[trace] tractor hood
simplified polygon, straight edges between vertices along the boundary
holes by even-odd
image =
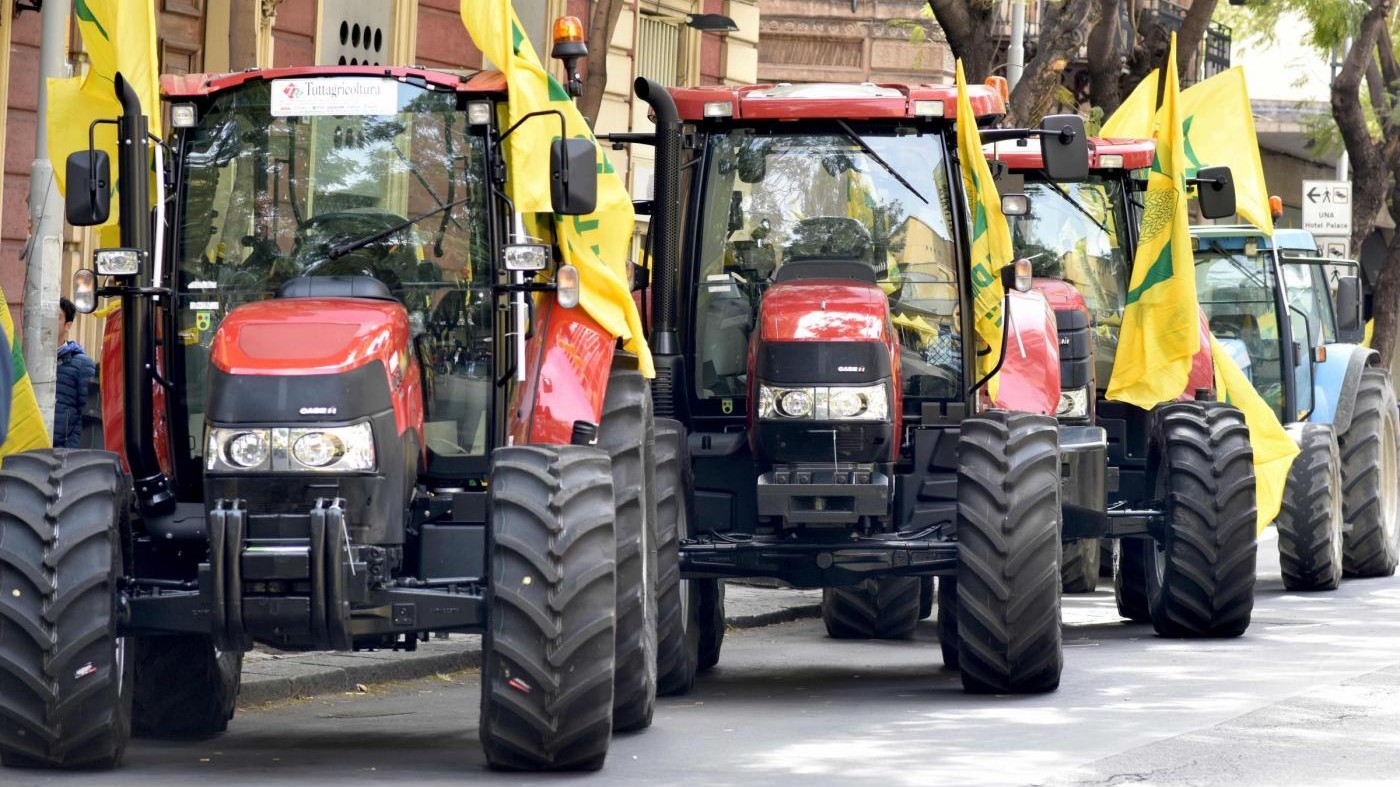
[[[759,336],[761,341],[857,341],[878,342],[889,341],[889,309],[885,293],[877,286],[840,280],[815,279],[774,285],[763,296]]]
[[[298,376],[350,372],[378,359],[389,373],[408,360],[404,353],[409,337],[408,316],[403,306],[396,302],[351,298],[298,298],[261,301],[236,307],[218,327],[211,350],[211,361],[219,370],[229,374]]]

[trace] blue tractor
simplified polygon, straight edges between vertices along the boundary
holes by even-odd
[[[1282,506],[1276,521],[1284,586],[1293,591],[1335,590],[1343,577],[1391,576],[1400,561],[1400,462],[1397,458],[1400,422],[1391,375],[1374,351],[1356,343],[1362,336],[1362,291],[1355,264],[1322,257],[1310,232],[1277,228],[1271,238],[1252,226],[1193,226],[1192,231],[1199,299],[1214,334],[1280,418],[1302,451],[1292,462]]]

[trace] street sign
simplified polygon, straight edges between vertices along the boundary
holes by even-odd
[[[1314,236],[1315,241],[1322,256],[1331,259],[1349,259],[1349,237],[1332,237]]]
[[[1333,181],[1303,180],[1302,185],[1302,229],[1321,235],[1350,237],[1351,232],[1351,183],[1347,181]]]

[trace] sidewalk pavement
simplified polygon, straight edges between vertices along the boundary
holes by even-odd
[[[452,634],[447,640],[435,639],[419,643],[416,652],[382,651],[285,653],[257,649],[245,655],[239,703],[243,707],[297,697],[354,690],[359,685],[414,679],[481,667],[480,635]],[[758,587],[730,583],[726,590],[726,615],[728,628],[753,628],[819,615],[821,591]]]

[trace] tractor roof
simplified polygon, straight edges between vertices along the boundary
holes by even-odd
[[[1133,170],[1151,166],[1155,151],[1155,141],[1148,139],[1094,138],[1089,139],[1090,147],[1090,170],[1122,169]],[[989,158],[1003,161],[1013,170],[1037,170],[1043,168],[1040,141],[1034,137],[1023,140],[998,142],[984,145],[984,152]]]
[[[160,79],[162,95],[168,99],[197,98],[234,88],[252,81],[291,78],[337,77],[373,77],[390,78],[405,82],[421,82],[471,93],[504,92],[506,88],[504,77],[498,71],[462,72],[433,70],[413,67],[356,66],[300,66],[287,68],[253,69],[230,73],[163,75]]]
[[[795,84],[776,84],[671,88],[681,119],[688,121],[723,118],[750,120],[789,120],[838,118],[846,120],[929,117],[951,119],[956,117],[957,91],[952,85],[847,84],[833,83]],[[1006,110],[1000,94],[993,88],[983,85],[969,85],[968,92],[974,113],[981,119],[1002,116]]]
[[[1225,248],[1232,251],[1242,249],[1247,241],[1254,240],[1260,249],[1267,249],[1276,246],[1280,249],[1305,251],[1311,254],[1317,254],[1317,244],[1312,234],[1305,230],[1289,228],[1275,228],[1272,239],[1259,229],[1251,225],[1201,225],[1191,227],[1192,237],[1215,241]]]

